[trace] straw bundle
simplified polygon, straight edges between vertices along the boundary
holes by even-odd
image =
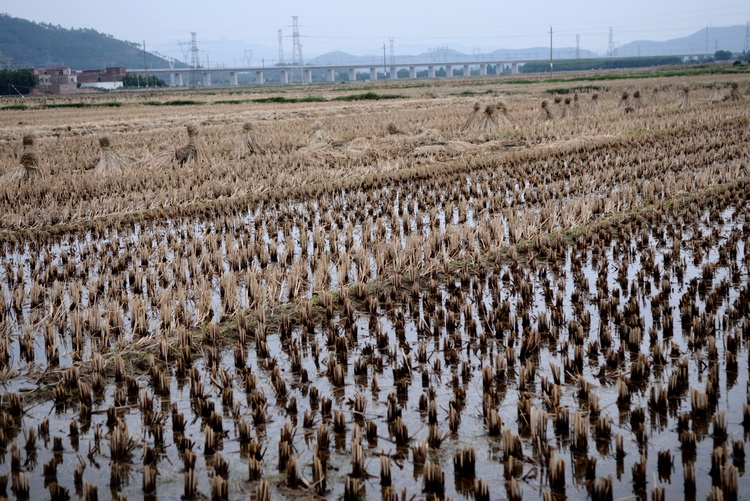
[[[658,88],[654,88],[650,99],[650,107],[654,107],[658,106],[659,103]]]
[[[252,134],[252,123],[245,123],[243,126],[242,131],[238,139],[234,154],[235,159],[243,159],[253,154],[258,154],[263,153],[263,149],[258,144],[257,140]]]
[[[21,156],[19,165],[8,171],[3,177],[5,182],[21,182],[29,180],[33,178],[41,176],[42,172],[38,159],[35,142],[35,136],[32,134],[25,134],[22,139],[23,145],[23,152]]]
[[[548,107],[548,102],[544,99],[541,104],[541,109],[538,115],[538,121],[549,121],[554,120],[554,116],[550,111]]]
[[[726,98],[723,93],[722,90],[721,86],[717,84],[713,87],[713,91],[710,96],[709,95],[708,101],[713,103],[720,102],[724,101]]]
[[[576,118],[580,117],[582,114],[581,106],[580,105],[578,92],[574,93],[573,102],[573,116]]]
[[[621,96],[618,108],[622,109],[626,108],[630,106],[629,100],[630,94],[626,91],[624,91]]]
[[[554,99],[554,106],[553,113],[555,117],[562,117],[563,115],[563,111],[561,103],[562,103],[562,98],[558,96],[557,95]]]
[[[563,119],[568,118],[572,114],[571,110],[570,112],[571,98],[565,98],[564,102],[564,106],[561,109],[561,114],[560,118]]]
[[[462,130],[472,130],[476,129],[483,119],[481,111],[481,106],[479,102],[475,102],[472,113],[467,120]]]
[[[598,115],[599,113],[599,109],[598,100],[599,96],[598,93],[594,93],[591,98],[591,100],[589,104],[589,113],[592,115]]]
[[[640,91],[636,90],[633,94],[633,107],[637,110],[638,110],[642,109],[644,105],[641,99],[641,96]]]
[[[197,124],[192,123],[187,125],[188,138],[188,144],[180,148],[175,151],[175,158],[180,164],[182,166],[189,163],[203,164],[208,163],[208,156],[206,152],[206,148],[199,136],[199,129]]]
[[[99,175],[110,174],[121,174],[126,167],[130,166],[131,160],[120,155],[112,150],[110,141],[108,137],[104,136],[99,138],[99,143],[101,150],[101,155],[88,166],[94,170],[95,174]]]
[[[743,100],[743,96],[741,94],[739,90],[739,85],[737,82],[733,82],[731,86],[730,92],[726,99],[730,100],[731,101],[739,101]]]
[[[690,99],[690,90],[688,86],[684,86],[682,92],[680,99],[679,99],[677,107],[680,109],[687,108],[691,106]]]

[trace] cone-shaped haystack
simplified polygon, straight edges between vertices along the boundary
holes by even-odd
[[[548,102],[544,99],[541,104],[541,109],[537,117],[539,121],[549,121],[554,120],[554,116],[549,109]]]
[[[19,164],[7,172],[3,177],[6,182],[10,181],[21,182],[40,176],[42,173],[36,150],[35,137],[33,134],[25,134],[22,139],[23,145],[23,152]]]
[[[175,151],[175,159],[182,165],[189,163],[203,164],[208,163],[208,158],[205,147],[199,135],[199,130],[198,125],[194,123],[187,124],[187,130],[189,138],[187,145],[180,148]]]
[[[571,106],[571,102],[572,102],[571,98],[565,98],[564,101],[564,105],[563,107],[562,105],[560,118],[563,119],[567,118],[571,116],[572,116]]]
[[[577,92],[575,94],[574,92],[573,103],[573,115],[576,119],[582,115],[582,112],[579,100],[579,96]]]
[[[552,112],[555,118],[556,117],[562,117],[563,115],[562,103],[562,99],[559,95],[554,98],[554,106]]]
[[[724,101],[726,98],[723,93],[722,90],[721,85],[716,84],[713,88],[713,91],[709,97],[709,102],[714,102],[712,103],[720,102]]]
[[[504,102],[498,102],[495,107],[498,123],[502,126],[512,125],[516,121],[510,114],[509,110]]]
[[[475,130],[483,120],[480,102],[475,102],[472,113],[467,120],[462,130]]]
[[[739,85],[737,82],[733,82],[731,86],[730,92],[727,98],[730,101],[739,101],[743,100],[743,96],[741,94],[739,90]]]
[[[659,102],[659,95],[658,88],[654,88],[650,99],[650,107],[654,107],[658,106]]]
[[[636,90],[633,94],[633,108],[637,110],[639,110],[643,107],[643,103],[641,98],[641,94],[639,90]]]
[[[94,171],[97,175],[110,174],[118,174],[122,173],[123,169],[127,167],[131,164],[131,160],[128,159],[111,150],[111,146],[109,138],[105,136],[99,138],[99,143],[101,150],[101,155],[90,164],[89,167],[94,169]]]
[[[678,106],[677,107],[681,109],[690,107],[691,103],[690,102],[690,90],[688,86],[684,86],[682,90],[681,96],[678,102]]]
[[[331,145],[331,140],[328,134],[323,130],[323,125],[319,122],[315,122],[312,127],[313,133],[309,142],[308,147],[314,149],[323,147],[327,147]]]
[[[621,95],[620,101],[618,107],[618,108],[622,109],[626,108],[630,106],[629,98],[630,96],[628,92],[624,91]]]
[[[251,123],[245,123],[243,126],[242,131],[238,139],[234,154],[235,159],[242,159],[254,154],[258,154],[263,153],[263,149],[259,145],[252,131],[253,128]]]
[[[498,129],[499,125],[495,105],[487,105],[481,118],[479,124],[477,128],[479,131],[492,133]]]
[[[598,100],[599,96],[598,93],[594,93],[591,98],[591,100],[589,104],[589,113],[592,115],[598,115],[599,113],[599,109]]]

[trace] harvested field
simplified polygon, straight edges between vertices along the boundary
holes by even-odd
[[[460,96],[464,79],[431,88],[381,88],[378,93],[404,95],[401,99],[339,102],[336,88],[296,89],[289,99],[319,92],[322,102],[222,104],[232,96],[192,94],[206,105],[154,106],[130,97],[117,107],[0,110],[0,443],[0,497],[203,498],[273,497],[513,499],[740,498],[749,486],[744,460],[750,424],[749,290],[750,180],[750,99],[734,99],[749,83],[742,75],[727,76],[726,99],[717,99],[715,76],[703,77],[630,80],[605,87],[562,89],[540,82],[517,88],[485,81],[491,92]],[[38,175],[18,177],[26,138],[32,134]],[[554,104],[550,95],[576,93]]]

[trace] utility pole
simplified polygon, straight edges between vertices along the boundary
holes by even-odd
[[[609,39],[608,50],[607,55],[611,57],[615,55],[615,46],[613,29],[611,26],[609,29]]]
[[[146,44],[144,39],[143,44],[143,48],[144,66],[144,70],[147,70],[147,61]],[[145,75],[146,82],[146,86],[148,89],[148,77],[149,76]]]
[[[576,59],[580,59],[580,34],[577,34],[576,37]]]
[[[549,33],[550,35],[550,73],[554,72],[553,71],[553,30],[551,26],[550,27]]]
[[[383,61],[384,75],[384,79],[388,79],[387,65],[386,54],[386,45],[384,42],[383,47]]]
[[[395,65],[395,57],[394,42],[394,38],[390,37],[392,38],[389,38],[390,46],[390,59],[391,65]]]

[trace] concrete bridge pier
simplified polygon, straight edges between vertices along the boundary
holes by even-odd
[[[353,68],[349,68],[348,71],[348,80],[351,81],[355,81],[356,79],[356,70]]]
[[[238,84],[238,77],[236,72],[230,72],[229,76],[230,78],[230,86],[237,86]]]
[[[470,67],[468,64],[464,64],[466,65],[463,65],[463,70],[462,75],[465,77],[470,76]]]
[[[394,80],[398,78],[397,68],[395,66],[391,66],[389,70],[390,75],[390,79]]]
[[[480,64],[479,71],[480,76],[486,76],[487,74],[487,65],[485,64]]]
[[[183,77],[182,73],[173,73],[172,76],[172,80],[171,85],[180,87],[183,86]]]
[[[519,64],[517,63],[512,63],[511,69],[511,73],[514,74],[518,74],[519,72]]]
[[[303,75],[304,83],[308,84],[312,83],[312,70],[308,69],[304,69]]]
[[[371,67],[369,70],[370,80],[373,81],[377,80],[377,68]]]
[[[326,74],[328,83],[329,82],[334,82],[335,80],[335,72],[333,68],[328,68]]]
[[[417,71],[415,66],[410,66],[409,69],[409,78],[412,79],[416,79],[417,77]]]
[[[203,87],[207,87],[211,86],[211,73],[209,72],[203,72],[201,82]]]
[[[289,82],[289,74],[287,70],[281,70],[280,75],[280,83],[283,84],[288,84]]]
[[[446,65],[446,77],[452,77],[453,75],[453,70],[452,65]]]
[[[428,66],[428,78],[435,78],[435,67],[433,66]]]
[[[259,70],[260,71],[256,71],[256,83],[261,85],[265,83],[264,78],[264,72]]]

